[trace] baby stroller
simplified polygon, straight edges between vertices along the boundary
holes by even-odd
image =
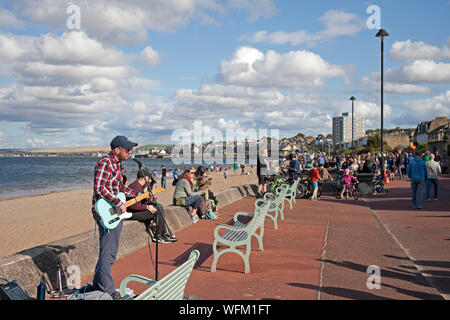
[[[343,171],[339,171],[338,174],[336,181],[336,184],[335,197],[338,199],[342,198],[341,197],[343,187],[342,183],[342,179]]]
[[[387,193],[388,191],[389,190],[385,188],[384,180],[381,174],[373,177],[372,184],[373,194],[378,193]]]

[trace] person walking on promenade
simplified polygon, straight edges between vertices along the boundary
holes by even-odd
[[[241,175],[245,175],[245,163],[241,163],[240,165],[241,169]]]
[[[161,172],[162,170],[161,177],[161,188],[166,189],[167,172],[167,170],[164,165],[161,165]]]
[[[258,181],[257,198],[263,198],[265,193],[267,192],[267,164],[268,150],[265,148],[261,150],[260,149],[257,155],[257,171]],[[261,157],[260,155],[261,152]]]
[[[441,172],[441,168],[439,163],[435,161],[435,156],[434,154],[430,154],[430,160],[426,163],[428,178],[426,184],[426,201],[431,201],[430,194],[431,184],[433,184],[434,190],[434,200],[438,200],[438,176]]]
[[[174,169],[173,174],[173,179],[172,186],[175,186],[176,185],[178,181],[179,169],[177,168],[178,169]]]
[[[120,208],[121,213],[125,213],[127,208],[124,203],[117,197],[119,193],[123,192],[128,197],[135,197],[137,194],[130,188],[125,186],[126,180],[125,171],[121,161],[128,160],[133,148],[139,144],[132,142],[123,136],[117,136],[110,142],[111,151],[97,162],[94,171],[94,184],[92,202],[92,211],[93,217],[99,227],[99,231],[100,237],[99,242],[100,246],[98,259],[93,280],[93,289],[108,293],[114,299],[120,299],[120,294],[115,291],[114,282],[111,273],[111,268],[116,259],[119,246],[120,237],[123,223],[122,220],[116,228],[108,230],[103,227],[95,210],[95,203],[102,198],[106,200]]]
[[[422,160],[420,151],[416,150],[414,160],[410,161],[407,170],[407,174],[411,181],[412,199],[413,208],[422,209],[422,205],[423,189],[428,176],[427,172],[427,168],[424,161]]]

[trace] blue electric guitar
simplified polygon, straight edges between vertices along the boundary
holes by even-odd
[[[119,207],[112,203],[102,198],[95,203],[94,207],[97,214],[100,222],[104,229],[112,229],[116,228],[119,224],[121,220],[128,219],[132,217],[132,213],[128,212],[122,213]],[[144,199],[149,197],[151,195],[150,191],[145,193],[127,201],[124,193],[119,193],[117,196],[125,205],[127,207],[139,202]],[[164,188],[157,189],[153,189],[151,193],[158,193],[164,190]]]

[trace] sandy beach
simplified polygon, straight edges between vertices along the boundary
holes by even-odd
[[[32,247],[45,244],[88,231],[94,231],[95,224],[91,212],[92,188],[53,192],[39,195],[34,195],[14,198],[0,199],[0,218],[2,222],[0,226],[0,257],[7,256]],[[211,191],[216,192],[236,185],[251,184],[257,184],[257,175],[240,175],[240,167],[235,175],[232,169],[228,171],[228,180],[224,179],[222,172],[207,173],[213,180]],[[171,184],[172,179],[168,179],[166,190],[156,195],[159,202],[166,206],[171,205],[174,188]],[[252,168],[247,166],[246,170],[256,172],[256,165]]]

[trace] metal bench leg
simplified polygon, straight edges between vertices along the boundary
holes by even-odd
[[[259,246],[259,251],[264,251],[263,243],[262,241],[264,233],[264,226],[261,226],[259,234],[258,234],[255,229],[254,236],[257,238]]]
[[[215,240],[212,247],[213,247],[214,258],[211,267],[211,272],[216,272],[216,266],[218,259],[220,255],[217,250],[217,240]]]
[[[278,204],[277,211],[278,209],[280,214],[281,220],[282,220],[286,219],[284,217],[284,203],[285,202],[281,203],[281,209]]]
[[[271,218],[274,224],[274,229],[277,230],[278,228],[277,219],[278,215],[278,211],[275,211],[275,216],[273,216],[269,213],[267,213],[267,216]]]
[[[251,241],[249,241],[249,243],[247,245],[247,249],[245,255],[242,255],[244,261],[245,269],[245,273],[250,273],[249,258],[251,250]]]

